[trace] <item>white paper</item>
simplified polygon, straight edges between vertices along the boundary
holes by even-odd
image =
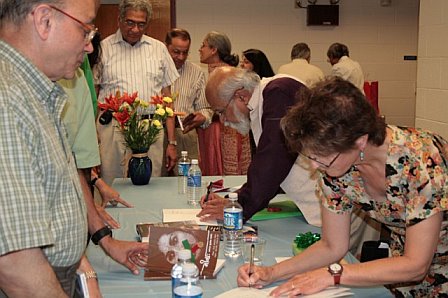
[[[291,258],[292,257],[275,257],[275,261],[278,263],[282,262]]]
[[[218,225],[217,221],[215,220],[205,221],[200,221],[200,218],[196,217],[196,215],[202,210],[200,209],[163,209],[162,214],[163,212],[163,222],[167,222],[188,221],[193,221],[196,223],[195,224],[204,226],[211,225]]]
[[[215,268],[213,275],[216,276],[217,273],[223,268],[225,261],[225,259],[217,259],[217,260]]]
[[[233,289],[214,297],[217,298],[228,298],[232,297],[245,298],[263,298],[270,297],[269,294],[274,288],[257,289],[253,288],[241,287]],[[354,295],[349,288],[345,288],[341,287],[338,288],[330,287],[318,293],[307,295],[300,295],[300,297],[318,298],[339,297],[349,297]]]

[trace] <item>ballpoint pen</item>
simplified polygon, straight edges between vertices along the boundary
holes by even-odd
[[[213,182],[210,182],[208,186],[207,187],[207,192],[205,197],[204,202],[205,203],[208,201],[210,193],[211,193],[211,189],[212,189]]]
[[[255,253],[255,245],[253,244],[251,244],[250,252],[250,256],[249,271],[249,287],[253,286],[252,285],[251,282],[250,277],[253,273],[253,269]]]

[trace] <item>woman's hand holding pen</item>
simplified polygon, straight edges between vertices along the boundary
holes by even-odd
[[[196,215],[204,221],[214,219],[219,220],[223,220],[223,213],[224,207],[228,200],[212,192],[207,195],[202,196],[200,204],[201,204],[202,211]]]
[[[260,289],[260,288],[271,283],[272,273],[272,267],[267,267],[259,266],[248,264],[243,264],[238,270],[238,276],[237,280],[238,286],[243,287],[251,287]]]

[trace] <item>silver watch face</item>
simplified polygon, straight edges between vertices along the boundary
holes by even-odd
[[[342,266],[338,263],[334,263],[330,265],[329,268],[333,273],[337,273],[341,271],[342,271]]]

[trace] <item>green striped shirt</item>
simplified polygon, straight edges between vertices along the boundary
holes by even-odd
[[[5,42],[0,41],[0,255],[15,251],[31,248],[41,247],[52,266],[69,266],[78,261],[84,252],[87,232],[87,219],[85,206],[74,160],[70,150],[60,115],[66,100],[66,96],[61,87],[51,81],[25,58]]]

